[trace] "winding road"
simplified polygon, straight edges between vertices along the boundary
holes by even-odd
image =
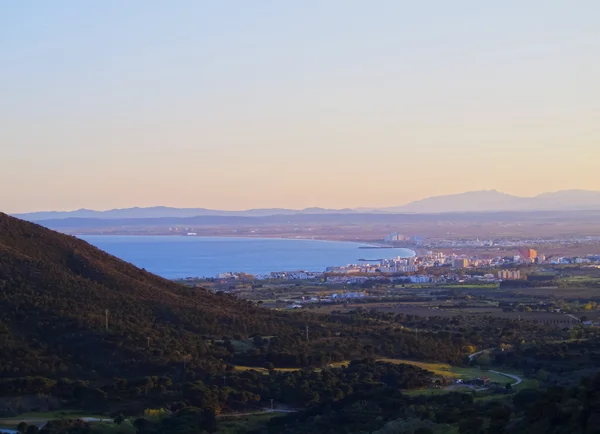
[[[490,372],[504,376],[512,379],[516,381],[512,385],[512,386],[516,386],[522,382],[522,378],[516,375],[502,372],[494,370],[489,370],[489,373]],[[476,352],[468,356],[470,362],[471,361],[472,361],[474,357],[494,350],[494,348],[489,348],[491,349],[487,349]]]
[[[505,373],[493,370],[489,370],[489,372],[495,373],[512,379],[516,381],[516,382],[511,385],[514,386],[515,386],[521,383],[522,382],[522,378],[516,375],[510,374]]]
[[[489,348],[491,349],[487,349],[476,352],[468,356],[470,362],[474,357],[475,357],[481,354],[492,351],[495,348]]]

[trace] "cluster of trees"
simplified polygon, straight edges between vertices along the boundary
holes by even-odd
[[[359,316],[315,315],[304,312],[281,312],[262,308],[229,295],[188,287],[157,277],[96,249],[82,241],[0,214],[0,377],[40,376],[57,379],[63,377],[89,380],[146,375],[167,375],[176,378],[184,376],[183,366],[196,372],[213,373],[222,371],[227,363],[263,364],[267,362],[283,366],[319,366],[326,362],[372,356],[409,357],[450,362],[462,360],[464,343],[460,336],[452,339],[423,332],[418,341],[399,327]],[[225,336],[241,339],[256,334],[276,337],[270,344],[243,355],[231,345],[224,344],[215,338]],[[306,341],[304,331],[306,324],[310,327],[310,345]]]
[[[186,381],[175,382],[169,377],[147,377],[132,379],[118,378],[103,382],[74,381],[63,379],[57,381],[38,377],[0,380],[0,397],[32,395],[50,395],[58,398],[67,405],[98,411],[123,411],[128,414],[137,414],[147,407],[165,408],[174,411],[191,406],[210,410],[217,413],[269,407],[271,399],[278,404],[293,408],[305,408],[323,401],[334,401],[339,400],[357,391],[366,391],[385,386],[400,390],[424,387],[431,383],[432,373],[411,365],[376,362],[371,359],[350,362],[346,367],[321,370],[270,371],[268,375],[258,371],[231,371],[224,375],[216,374],[195,375],[192,371]]]
[[[383,356],[461,364],[474,349],[496,347],[504,343],[515,343],[515,350],[496,356],[495,362],[538,371],[550,363],[564,362],[564,369],[597,364],[596,352],[570,347],[556,360],[554,350],[520,348],[519,342],[562,338],[556,329],[491,317],[423,317],[363,310],[326,315],[268,310],[224,294],[183,286],[160,278],[121,261],[78,240],[0,214],[0,397],[31,396],[55,396],[65,405],[97,411],[138,415],[146,408],[166,409],[158,416],[152,413],[134,421],[132,428],[139,434],[215,432],[218,413],[266,406],[271,401],[302,411],[272,420],[268,432],[310,433],[390,431],[410,419],[414,431],[435,430],[446,425],[458,426],[460,433],[501,433],[511,423],[535,420],[546,425],[542,408],[525,405],[498,408],[494,403],[475,403],[470,395],[452,394],[442,396],[408,397],[401,390],[427,386],[432,374],[413,366],[374,362],[374,358]],[[50,422],[42,428],[42,434],[88,434],[93,428],[80,420]],[[578,402],[578,420],[589,432],[595,399]],[[574,410],[572,391],[562,390],[557,396],[536,395],[527,402],[562,399]],[[267,367],[268,373],[235,370],[234,364]],[[328,369],[330,362],[360,359],[343,368]],[[302,368],[291,372],[276,371],[274,366]],[[565,416],[558,422],[570,427],[574,420]],[[580,387],[596,387],[596,381]]]
[[[491,348],[506,344],[521,342],[540,342],[564,339],[569,336],[563,329],[544,324],[527,321],[518,321],[508,318],[503,318],[492,316],[478,316],[458,315],[453,317],[443,316],[437,316],[432,312],[432,316],[426,317],[401,313],[385,312],[373,309],[356,309],[346,314],[333,311],[332,318],[346,318],[352,322],[361,322],[366,325],[371,321],[380,324],[384,323],[397,324],[412,330],[418,329],[439,338],[446,342],[453,341],[457,345],[471,345],[477,348]]]
[[[366,388],[358,388],[353,392],[339,399],[329,398],[311,404],[307,409],[273,418],[262,427],[237,432],[251,434],[277,434],[283,432],[290,434],[402,434],[406,433],[431,434],[453,433],[466,434],[600,434],[600,374],[584,379],[574,387],[554,387],[544,391],[525,389],[504,400],[475,400],[472,394],[451,393],[440,395],[409,396],[383,383]],[[144,416],[127,420],[121,415],[115,418],[115,428],[112,432],[147,434],[180,433],[190,434],[218,432],[218,411],[199,402],[200,406],[184,405],[166,410],[145,411]],[[83,421],[66,419],[48,422],[39,432],[37,428],[21,424],[18,430],[24,434],[92,434],[101,432],[100,428],[91,426]]]
[[[553,387],[546,390],[525,389],[503,400],[475,400],[472,394],[456,393],[433,395],[408,396],[384,381],[374,381],[366,387],[355,387],[354,391],[342,397],[328,397],[308,404],[306,409],[273,418],[262,428],[247,430],[247,434],[274,434],[284,432],[291,434],[360,434],[364,433],[383,434],[409,433],[432,434],[455,432],[462,434],[600,434],[600,374],[583,379],[578,385],[570,387]],[[144,434],[181,433],[211,433],[219,431],[218,412],[208,401],[181,402],[168,409],[145,411],[144,416],[127,420],[121,415],[115,418],[115,432]],[[89,434],[100,433],[99,428],[79,420],[65,420],[50,421],[38,432],[38,428],[20,424],[19,431],[24,434]],[[376,378],[383,379],[392,372],[385,366],[364,361],[351,364],[346,374],[335,374],[347,380],[357,375],[370,375],[369,365],[381,372]],[[326,377],[313,380],[320,383],[328,381]],[[317,373],[300,373],[300,378]],[[399,375],[409,375],[402,369]]]
[[[524,280],[521,279],[517,280],[504,280],[500,282],[499,288],[502,289],[530,288],[537,288],[542,287],[555,286],[556,282],[552,280],[548,281],[549,280]]]
[[[285,432],[290,434],[321,433],[375,433],[379,434],[412,433],[416,432],[426,434],[457,432],[463,434],[501,434],[505,433],[524,434],[600,434],[600,374],[592,378],[587,378],[575,387],[567,388],[558,387],[544,391],[525,389],[514,395],[511,400],[489,401],[475,401],[471,395],[450,393],[445,395],[409,397],[389,388],[354,394],[340,401],[323,403],[308,410],[272,420],[268,428],[269,433]]]
[[[511,409],[503,404],[488,402],[477,403],[470,394],[451,393],[444,395],[410,397],[388,387],[364,393],[356,393],[338,402],[327,402],[300,413],[292,414],[272,420],[268,427],[268,433],[286,432],[292,434],[323,433],[376,433],[380,434],[403,433],[418,433],[427,434],[452,432],[469,433],[477,434],[484,433],[502,433],[510,421]]]
[[[568,384],[595,373],[600,365],[600,339],[596,338],[583,341],[567,341],[555,343],[542,343],[535,345],[526,345],[516,344],[506,351],[495,351],[491,353],[491,364],[507,366],[521,370],[527,375],[537,378],[546,384]],[[538,376],[539,371],[547,373],[542,377]]]

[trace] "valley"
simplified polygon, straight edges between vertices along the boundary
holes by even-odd
[[[119,433],[157,434],[162,432],[273,433],[327,432],[332,430],[377,432],[390,424],[414,424],[434,431],[451,433],[468,421],[487,427],[512,424],[514,433],[530,431],[529,408],[523,401],[543,406],[547,399],[565,399],[579,381],[592,389],[594,368],[600,353],[599,328],[578,323],[575,299],[557,300],[557,289],[535,288],[535,296],[525,291],[469,285],[436,288],[374,285],[365,299],[326,304],[310,303],[301,309],[287,309],[278,300],[312,297],[325,289],[313,283],[262,282],[258,287],[243,281],[222,289],[213,281],[187,281],[182,284],[157,277],[105,253],[80,240],[0,214],[0,422],[5,429],[15,429],[16,421],[28,423],[28,434]],[[575,293],[582,302],[595,295],[593,286]],[[546,310],[559,302],[574,318]],[[560,396],[549,397],[553,386],[561,388]],[[567,416],[562,424],[575,423]]]

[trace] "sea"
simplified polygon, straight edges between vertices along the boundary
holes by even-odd
[[[360,263],[358,259],[374,259],[400,257],[407,258],[415,255],[414,251],[402,248],[386,249],[359,249],[369,245],[360,243],[297,239],[205,237],[195,236],[133,236],[87,235],[80,238],[109,253],[136,266],[168,279],[174,279],[192,277],[216,277],[218,273],[233,272],[241,272],[257,275],[262,275],[277,271],[294,271],[298,270],[318,272],[323,272],[329,266],[337,266]]]

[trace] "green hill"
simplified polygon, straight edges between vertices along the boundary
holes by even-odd
[[[38,225],[0,214],[0,377],[13,378],[31,375],[88,379],[181,373],[183,365],[197,373],[223,372],[228,364],[259,366],[269,363],[279,367],[321,366],[331,362],[377,356],[457,363],[464,358],[466,342],[461,336],[452,337],[423,332],[418,339],[412,333],[379,320],[350,315],[316,315],[305,312],[285,312],[267,309],[222,293],[213,293],[202,288],[190,288],[156,276],[97,249],[82,240],[55,232]],[[310,346],[306,342],[304,333],[306,324],[310,329]],[[108,309],[108,329],[104,326]],[[259,336],[274,336],[266,341]],[[245,345],[236,345],[244,339]]]
[[[35,374],[80,377],[154,373],[167,370],[174,365],[179,366],[186,358],[209,369],[210,365],[223,364],[219,360],[226,350],[222,347],[211,346],[208,337],[220,337],[224,335],[259,333],[268,335],[303,326],[304,322],[296,324],[293,316],[260,308],[227,295],[214,294],[201,288],[191,289],[146,272],[101,251],[79,239],[54,232],[37,225],[0,214],[0,376],[11,377]],[[105,331],[105,312],[108,308],[108,327]]]

